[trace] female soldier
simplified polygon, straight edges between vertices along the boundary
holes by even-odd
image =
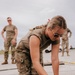
[[[52,47],[51,57],[52,61],[52,66],[54,74],[55,75],[59,75],[59,60],[58,56],[60,41],[60,37],[64,32],[67,27],[65,20],[62,16],[56,16],[52,18],[49,23],[46,23],[48,24],[42,27],[37,28],[37,27],[34,28],[30,31],[28,33],[24,38],[22,38],[17,47],[15,57],[16,63],[19,73],[19,75],[48,75],[47,73],[42,66],[43,66],[42,55],[42,50],[43,50],[49,46],[51,43]]]

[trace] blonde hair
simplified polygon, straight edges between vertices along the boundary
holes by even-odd
[[[52,29],[56,27],[57,26],[62,27],[60,28],[66,29],[67,27],[66,20],[61,16],[56,16],[52,18],[49,23],[48,22],[47,28],[52,28]]]

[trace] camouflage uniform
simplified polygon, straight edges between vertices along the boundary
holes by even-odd
[[[41,43],[40,46],[40,62],[43,67],[43,63],[42,50],[43,50],[49,46],[51,44],[58,44],[59,42],[59,40],[55,41],[50,40],[50,38],[49,38],[44,34],[46,26],[43,27],[36,28],[38,27],[36,27],[29,31],[29,33],[23,38],[21,40],[18,45],[16,49],[15,59],[19,74],[20,75],[38,75],[38,74],[34,68],[32,62],[30,54],[29,45],[29,40],[30,36],[34,35],[38,37],[39,38]]]
[[[70,30],[70,29],[67,28],[65,32],[62,36],[62,56],[64,56],[64,51],[66,48],[67,56],[69,56],[69,38],[67,37],[71,37],[72,33]],[[68,33],[70,33],[70,36],[68,36]]]
[[[14,46],[12,43],[13,42],[11,42],[14,37],[15,33],[15,31],[13,30],[17,29],[17,27],[13,25],[9,26],[11,25],[8,25],[4,27],[3,30],[4,31],[6,31],[6,41],[4,43],[4,49],[5,47],[4,55],[4,59],[7,60],[8,60],[8,54],[10,46],[11,48],[11,59],[14,60],[15,56],[14,58],[15,54],[15,50],[16,42]],[[16,39],[15,38],[15,40],[16,40]]]

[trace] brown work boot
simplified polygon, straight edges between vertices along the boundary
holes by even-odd
[[[6,60],[1,64],[3,65],[8,64],[8,61]]]
[[[12,64],[15,64],[15,62],[16,61],[12,60]]]

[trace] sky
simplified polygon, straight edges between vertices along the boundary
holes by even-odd
[[[48,20],[49,19],[50,19],[55,16],[59,15],[63,16],[66,20],[68,28],[72,31],[72,36],[73,37],[69,38],[70,46],[71,44],[74,48],[75,46],[75,39],[74,41],[75,35],[74,36],[75,31],[74,33],[75,29],[75,25],[74,27],[75,23],[75,7],[74,9],[75,5],[75,0],[0,0],[0,32],[1,34],[1,30],[2,30],[4,26],[8,24],[6,19],[9,15],[12,19],[13,20],[13,24],[17,26],[18,30],[19,34],[18,32],[18,38],[17,36],[18,42],[19,42],[22,37],[25,36],[29,29],[35,27],[35,26],[45,24]],[[1,49],[5,48],[3,46],[3,42],[4,42],[0,33],[0,50]]]

